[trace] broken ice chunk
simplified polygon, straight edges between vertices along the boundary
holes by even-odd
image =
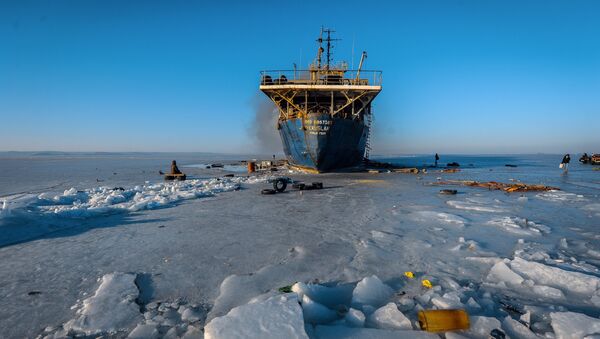
[[[360,310],[363,305],[369,305],[377,308],[387,303],[393,293],[392,289],[381,281],[377,276],[374,275],[370,277],[366,277],[357,284],[353,292],[352,299],[352,305],[356,305]]]
[[[367,320],[367,324],[369,327],[373,327],[381,329],[387,329],[412,330],[412,326],[411,322],[403,313],[398,310],[397,306],[393,303],[388,303],[388,304],[376,310]]]
[[[557,339],[583,338],[589,335],[596,335],[600,333],[600,319],[590,317],[584,314],[571,312],[555,312],[550,314],[551,320],[551,325],[554,330]]]

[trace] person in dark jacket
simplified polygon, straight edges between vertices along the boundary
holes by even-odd
[[[440,158],[439,157],[438,153],[436,153],[435,156],[435,167],[439,166],[438,165],[438,162]]]
[[[570,156],[571,155],[567,154],[563,157],[561,164],[561,168],[563,168],[564,173],[568,172],[568,167],[570,160]]]
[[[173,160],[171,166],[171,172],[170,174],[174,175],[178,174],[182,174],[182,173],[178,168],[175,160]]]

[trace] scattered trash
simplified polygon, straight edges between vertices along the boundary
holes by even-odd
[[[421,329],[430,332],[443,332],[469,329],[470,325],[469,316],[465,310],[461,309],[449,309],[445,310],[423,310],[418,313],[418,321]]]
[[[285,286],[278,288],[278,291],[282,293],[291,293],[292,291],[292,286],[294,285],[288,285],[286,286]]]
[[[505,167],[509,167],[513,168],[518,167],[517,165],[511,164],[505,164]]]
[[[314,182],[310,185],[300,182],[297,182],[293,183],[292,187],[301,191],[304,190],[322,189],[323,187],[323,183],[321,182]]]
[[[122,187],[116,187],[111,190],[115,191],[124,191],[126,190]]]
[[[432,288],[433,286],[431,282],[427,279],[423,279],[425,280],[422,280],[422,286],[426,288]]]
[[[541,185],[532,185],[520,183],[513,183],[509,184],[498,182],[493,181],[485,182],[481,182],[465,180],[450,180],[446,181],[442,181],[431,184],[444,185],[462,185],[466,186],[486,188],[490,190],[502,190],[506,192],[515,192],[538,191],[542,191],[561,190],[558,188],[549,186]]]
[[[407,278],[412,279],[414,278],[414,273],[410,271],[406,271],[405,273],[404,271],[404,274]]]
[[[447,163],[447,167],[459,167],[460,165],[459,163],[455,162],[450,162],[452,163]]]
[[[261,194],[266,195],[276,194],[277,192],[276,190],[272,189],[263,189],[261,192]]]
[[[443,189],[439,191],[439,194],[449,195],[453,195],[457,194],[457,190],[449,189]]]
[[[416,168],[401,168],[399,169],[393,169],[392,171],[396,173],[407,173],[418,174],[419,172],[420,171]]]
[[[234,177],[234,174],[227,174],[225,175],[223,176],[225,177]]]

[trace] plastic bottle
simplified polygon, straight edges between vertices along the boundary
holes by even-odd
[[[426,310],[418,312],[418,319],[421,329],[430,332],[441,332],[458,330],[469,329],[470,325],[469,317],[466,311],[461,309],[447,310]]]

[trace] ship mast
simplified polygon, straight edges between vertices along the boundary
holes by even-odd
[[[322,44],[326,41],[326,61],[325,70],[329,70],[331,65],[332,55],[331,51],[333,47],[332,41],[338,41],[342,39],[331,39],[331,33],[335,33],[335,31],[327,28],[321,27],[320,37],[316,40],[319,44],[319,48],[317,56],[317,63],[318,69],[321,69],[321,57],[324,50]],[[323,38],[323,33],[326,33],[326,39]]]

